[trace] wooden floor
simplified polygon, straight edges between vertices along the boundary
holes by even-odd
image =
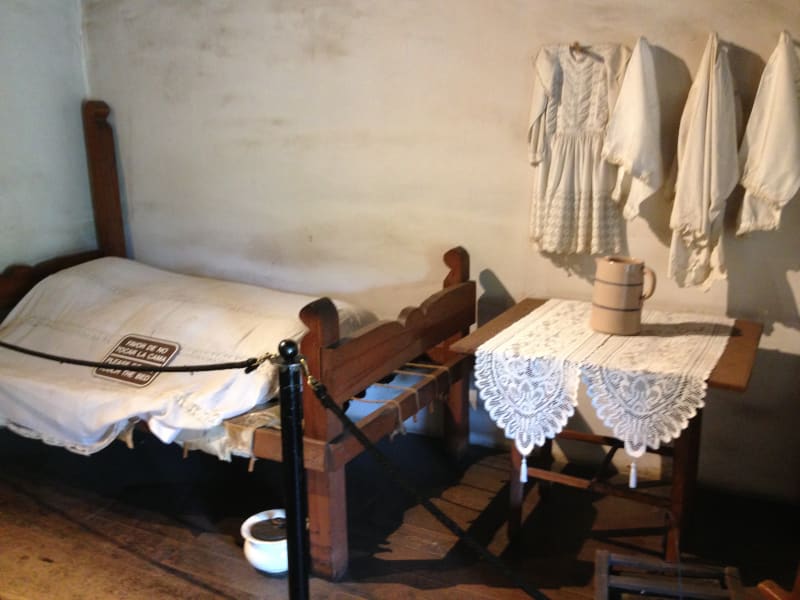
[[[250,514],[282,505],[279,466],[263,462],[250,474],[245,460],[223,463],[198,452],[183,460],[179,449],[142,436],[133,452],[118,443],[91,458],[82,457],[0,430],[0,600],[124,598],[287,598],[287,579],[266,576],[252,569],[242,555],[239,525]],[[660,551],[663,516],[659,510],[556,486],[542,500],[535,485],[527,496],[523,535],[509,543],[505,527],[509,455],[475,447],[461,466],[444,460],[437,440],[410,435],[380,445],[437,505],[505,561],[525,581],[554,599],[593,598],[594,554],[599,547],[623,554],[654,556]],[[527,598],[501,573],[479,559],[421,507],[410,501],[366,455],[348,467],[351,568],[346,578],[337,584],[314,578],[310,585],[313,598]],[[769,577],[790,588],[800,555],[797,508],[702,491],[691,534],[682,541],[685,561],[737,566],[752,598],[757,597],[751,586]]]

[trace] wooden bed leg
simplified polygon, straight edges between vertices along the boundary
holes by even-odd
[[[333,580],[338,580],[346,573],[348,562],[347,515],[346,504],[345,470],[342,468],[336,471],[328,472],[307,471],[308,498],[312,571],[317,575]]]
[[[314,574],[333,580],[339,579],[345,574],[348,564],[347,511],[345,477],[345,467],[334,470],[318,471],[306,470],[307,482],[310,548],[312,570]],[[339,323],[337,310],[329,299],[323,297],[302,308],[300,316],[309,331],[301,342],[301,349],[311,373],[322,377],[322,350],[339,339]],[[341,425],[333,414],[328,412],[318,400],[310,386],[305,385],[303,391],[304,429],[306,438],[328,442],[341,432]]]
[[[468,448],[469,440],[469,377],[471,365],[471,360],[465,359],[452,369],[451,375],[455,380],[451,385],[445,406],[444,423],[443,422],[444,436],[447,451],[454,459],[459,460],[464,457]]]

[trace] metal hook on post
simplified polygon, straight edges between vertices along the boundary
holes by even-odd
[[[281,359],[279,363],[281,428],[284,484],[286,502],[289,599],[294,600],[307,600],[309,596],[309,534],[307,526],[308,512],[307,491],[303,452],[303,419],[301,367],[298,344],[292,340],[282,340],[278,348]]]

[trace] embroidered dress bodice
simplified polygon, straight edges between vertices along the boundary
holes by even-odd
[[[589,47],[576,52],[565,45],[543,47],[535,61],[535,77],[529,128],[530,151],[529,158],[535,169],[535,176],[530,225],[531,237],[544,252],[564,254],[583,253],[601,254],[621,251],[622,219],[620,207],[610,198],[616,182],[617,168],[602,157],[606,130],[630,53],[622,46],[609,44]]]
[[[554,143],[558,141],[555,136],[560,136],[561,140],[568,138],[577,143],[591,136],[597,138],[604,134],[609,115],[607,87],[605,83],[605,71],[602,64],[581,53],[576,56],[569,48],[565,53],[562,48],[561,54],[566,57],[561,64],[561,70],[555,74],[554,85],[559,88],[560,103],[554,102],[547,105],[546,120],[547,133],[553,137]]]

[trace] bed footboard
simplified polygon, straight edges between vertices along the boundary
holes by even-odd
[[[443,257],[450,270],[444,281],[444,289],[432,295],[418,306],[404,309],[395,321],[378,322],[359,331],[351,338],[340,340],[337,311],[327,297],[314,301],[302,310],[300,316],[310,331],[301,342],[301,350],[312,373],[322,381],[331,397],[341,405],[357,393],[411,361],[423,356],[434,364],[436,374],[417,390],[400,395],[392,407],[382,407],[359,421],[358,425],[371,441],[377,441],[396,428],[399,420],[410,417],[441,396],[445,396],[445,436],[448,449],[458,456],[466,450],[468,438],[468,361],[448,350],[449,344],[466,334],[475,320],[476,292],[475,282],[469,280],[469,256],[463,248],[453,248]],[[308,385],[303,391],[305,460],[308,480],[308,499],[312,563],[315,574],[338,580],[346,571],[348,561],[345,465],[362,451],[360,444],[343,430],[336,417],[324,409]],[[255,446],[257,456],[268,448]],[[265,431],[262,441],[266,443],[269,436]]]

